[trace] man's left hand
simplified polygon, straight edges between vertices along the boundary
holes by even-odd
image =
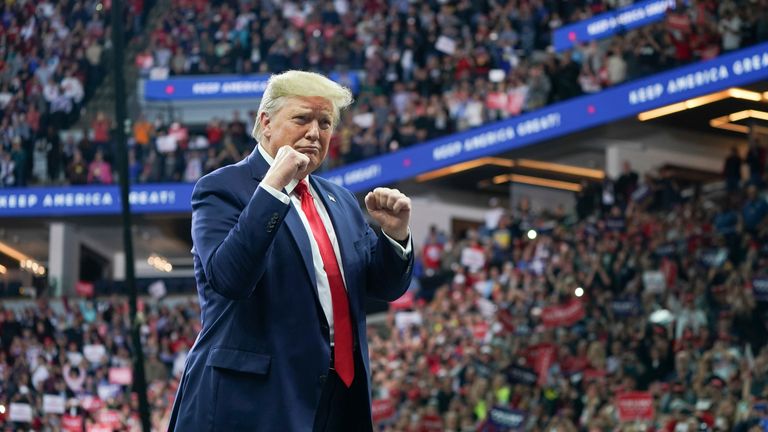
[[[377,188],[370,192],[366,195],[365,200],[366,207],[368,212],[371,216],[381,227],[386,234],[395,240],[401,242],[406,240],[408,236],[408,229],[411,211],[411,200],[397,189],[381,188]]]

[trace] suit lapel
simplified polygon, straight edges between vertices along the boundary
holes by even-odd
[[[284,221],[302,257],[305,269],[311,281],[313,287],[312,291],[317,299],[317,284],[312,257],[311,247],[307,232],[295,208],[291,203],[291,208],[287,214]]]

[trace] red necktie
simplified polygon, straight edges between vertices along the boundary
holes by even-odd
[[[351,322],[347,295],[334,250],[323,222],[315,206],[313,198],[308,188],[306,181],[302,180],[296,185],[295,190],[302,202],[302,209],[309,223],[313,235],[318,246],[330,287],[332,300],[334,339],[334,368],[341,379],[348,388],[351,384],[354,377],[353,347]]]

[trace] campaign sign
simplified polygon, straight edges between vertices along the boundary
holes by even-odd
[[[543,309],[541,316],[543,324],[547,327],[551,328],[572,326],[584,318],[585,314],[585,310],[581,301],[575,299],[564,305],[549,306]]]
[[[532,386],[535,385],[538,380],[538,376],[535,371],[529,368],[522,367],[518,366],[510,366],[506,372],[508,380],[512,383],[521,384]]]
[[[111,384],[126,385],[132,385],[132,371],[130,367],[113,367],[109,369],[109,381]]]
[[[43,411],[47,414],[63,414],[65,411],[65,399],[63,396],[50,394],[44,394],[43,397]]]
[[[83,428],[83,417],[80,416],[64,415],[61,420],[61,427],[63,431],[68,432],[82,432]]]
[[[9,410],[9,421],[15,422],[28,423],[32,421],[32,408],[30,404],[24,403],[10,403]]]
[[[80,281],[75,282],[75,292],[82,297],[89,298],[93,296],[95,291],[94,285],[92,282]]]
[[[640,314],[640,303],[635,299],[619,299],[611,301],[611,309],[616,317],[627,317],[636,316]]]
[[[768,276],[757,276],[753,278],[752,283],[753,293],[756,301],[761,302],[768,302]]]
[[[372,401],[372,418],[374,423],[378,424],[382,424],[393,421],[395,417],[396,412],[394,402],[390,399],[377,399]]]
[[[654,408],[652,395],[648,392],[627,392],[616,396],[616,407],[618,411],[619,420],[623,422],[642,420],[652,420],[654,416]]]
[[[526,416],[523,411],[509,409],[504,407],[494,406],[490,411],[488,415],[489,423],[499,431],[512,431],[521,430],[524,425]]]

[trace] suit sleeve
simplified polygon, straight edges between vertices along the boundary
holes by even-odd
[[[264,273],[266,262],[276,234],[290,207],[259,186],[244,207],[230,187],[230,181],[219,180],[216,175],[202,178],[195,187],[192,197],[192,235],[194,248],[202,263],[205,275],[212,289],[226,298],[235,299],[242,299],[250,296]]]
[[[371,254],[371,258],[367,271],[367,295],[385,301],[394,301],[404,294],[411,282],[414,259],[410,243],[406,249],[409,253],[403,256],[404,248],[397,244],[383,233],[378,235],[368,226],[366,237]],[[409,242],[412,242],[412,236],[409,236]]]

